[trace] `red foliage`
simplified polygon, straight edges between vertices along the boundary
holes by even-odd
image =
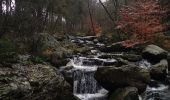
[[[118,21],[117,25],[117,29],[119,29],[126,33],[128,33],[132,34],[132,40],[125,42],[124,43],[125,46],[130,47],[128,46],[133,46],[133,44],[146,42],[147,41],[152,42],[153,39],[156,34],[154,33],[157,33],[163,30],[165,27],[161,22],[163,16],[165,12],[165,9],[159,5],[159,3],[155,0],[139,0],[136,2],[132,2],[134,3],[128,6],[124,6],[121,10],[120,13],[120,17],[121,17],[120,21]]]

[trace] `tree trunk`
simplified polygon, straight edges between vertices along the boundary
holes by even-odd
[[[94,35],[95,34],[97,33],[95,33],[94,24],[91,11],[90,6],[90,1],[88,0],[88,9],[90,17],[92,27]]]
[[[100,3],[103,7],[111,21],[112,21],[114,25],[115,27],[115,20],[110,13],[101,0],[99,0]]]

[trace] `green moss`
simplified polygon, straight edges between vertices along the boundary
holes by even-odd
[[[33,57],[29,60],[32,61],[34,63],[36,63],[43,64],[43,63],[48,61],[48,58],[40,56],[36,56],[34,57]]]
[[[16,52],[15,44],[14,43],[10,37],[8,36],[4,36],[0,38],[0,53],[12,52]]]

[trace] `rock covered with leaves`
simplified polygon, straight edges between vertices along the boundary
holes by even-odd
[[[7,66],[0,67],[0,99],[3,100],[53,100],[57,99],[62,100],[76,100],[71,91],[72,91],[71,87],[70,86],[65,80],[58,70],[52,66],[47,64],[33,64],[33,63],[28,61],[27,63],[20,63],[14,64],[10,67],[5,67]]]

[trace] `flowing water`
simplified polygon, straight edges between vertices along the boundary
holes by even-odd
[[[153,87],[149,86],[148,86],[145,93],[144,92],[143,100],[170,100],[170,89],[168,85],[163,84],[159,83],[161,84],[156,84],[158,85]]]
[[[94,58],[78,57],[76,57],[71,60],[73,67],[74,65],[73,78],[74,82],[73,87],[74,85],[73,91],[74,95],[75,95],[81,99],[82,100],[107,100],[107,95],[108,91],[107,91],[100,86],[94,78],[95,71],[96,71],[98,66],[96,64],[96,60],[101,60],[101,65],[102,63],[102,59]]]
[[[123,53],[114,54],[112,53],[106,53],[111,57],[106,59],[101,55],[105,53],[100,52],[96,49],[94,49],[98,46],[104,45],[103,43],[95,42],[97,41],[94,42],[95,37],[80,37],[74,38],[76,37],[70,37],[72,42],[79,44],[87,44],[91,49],[92,47],[91,53],[94,54],[89,57],[85,56],[73,56],[70,60],[69,66],[72,66],[71,76],[73,80],[73,94],[82,100],[107,100],[107,97],[108,91],[101,87],[97,82],[94,77],[95,72],[99,66],[110,66],[115,64],[116,61],[113,57],[112,59],[112,55],[122,55]],[[155,86],[149,86],[149,84],[146,91],[143,95],[139,96],[140,100],[170,100],[170,91],[169,86],[160,83]],[[147,68],[148,69],[152,65],[148,62],[144,60],[141,61],[136,63],[139,66],[143,68]]]

